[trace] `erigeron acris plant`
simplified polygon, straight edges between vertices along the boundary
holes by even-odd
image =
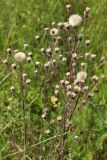
[[[24,160],[33,158],[38,159],[45,159],[49,160],[53,158],[59,160],[69,159],[70,156],[69,145],[67,147],[68,133],[72,134],[78,128],[78,124],[73,123],[73,117],[74,115],[78,116],[78,114],[88,102],[92,99],[95,88],[99,80],[98,76],[92,71],[88,70],[88,66],[90,62],[95,63],[96,55],[89,53],[90,40],[88,39],[85,40],[84,34],[84,30],[89,14],[89,7],[86,8],[82,17],[76,14],[71,14],[71,5],[66,6],[69,16],[66,22],[59,22],[57,23],[53,22],[51,28],[44,28],[44,37],[46,38],[46,42],[44,42],[43,48],[39,48],[39,45],[41,38],[39,35],[35,36],[35,43],[36,47],[40,49],[41,59],[40,63],[35,57],[35,53],[32,52],[28,44],[24,44],[23,51],[13,50],[10,48],[6,49],[10,56],[8,58],[3,60],[3,62],[6,66],[8,70],[10,75],[13,75],[14,82],[10,87],[11,94],[12,98],[16,100],[17,106],[17,110],[24,114],[19,114],[19,118],[15,120],[24,126],[18,129],[21,130],[21,139],[17,132],[16,133],[12,132],[13,140],[8,140],[12,147],[13,152],[17,149],[18,151],[12,154],[6,155],[6,157],[13,156],[15,155],[18,159],[23,157]],[[87,52],[83,54],[79,51],[79,46],[83,45],[85,51],[87,48]],[[74,140],[78,140],[79,136],[75,135]],[[11,107],[7,106],[7,110],[11,111]],[[81,28],[82,22],[84,27]]]

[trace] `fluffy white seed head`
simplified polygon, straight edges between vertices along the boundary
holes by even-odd
[[[82,17],[76,14],[75,15],[71,15],[69,18],[69,22],[70,26],[75,27],[81,24],[82,20]]]
[[[19,52],[15,54],[15,59],[17,62],[21,62],[26,59],[26,54],[22,52]]]
[[[77,80],[78,82],[85,81],[87,77],[87,73],[83,71],[82,71],[78,73],[77,74]]]

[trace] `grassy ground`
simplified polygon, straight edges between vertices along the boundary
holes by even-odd
[[[30,44],[32,49],[34,45],[34,37],[39,34],[41,37],[42,33],[42,29],[45,27],[49,27],[51,22],[56,21],[56,22],[61,21],[66,21],[67,16],[65,13],[65,6],[68,2],[72,4],[74,13],[78,13],[81,15],[86,6],[89,6],[91,9],[90,17],[87,25],[86,34],[90,38],[91,42],[91,46],[89,51],[97,55],[97,60],[99,60],[100,56],[107,56],[107,26],[106,28],[107,23],[106,19],[107,19],[107,0],[77,0],[62,0],[16,0],[18,1],[12,0],[0,0],[0,80],[2,80],[4,76],[4,71],[2,63],[2,58],[6,56],[6,48],[10,47],[21,50],[24,43]],[[101,79],[100,90],[97,96],[94,100],[93,107],[90,104],[90,108],[84,112],[83,116],[83,120],[82,124],[85,126],[83,128],[87,126],[90,130],[93,129],[97,131],[89,137],[82,137],[80,144],[76,146],[75,150],[73,150],[73,154],[75,158],[74,160],[107,160],[106,146],[107,148],[107,64],[105,64],[105,67],[103,67],[98,70],[96,70],[97,74],[101,77],[105,76],[106,77]],[[5,98],[6,92],[6,84],[9,82],[4,82],[0,87],[0,94],[2,105]],[[39,51],[34,49],[35,56],[39,61]],[[1,145],[0,147],[3,151],[3,139],[1,141]],[[88,120],[92,119],[92,124],[88,124]],[[87,120],[87,123],[84,123],[84,120]],[[41,42],[40,46],[43,47],[43,45]],[[84,141],[84,146],[81,146]],[[87,119],[86,114],[88,117]],[[1,124],[2,127],[2,121]]]

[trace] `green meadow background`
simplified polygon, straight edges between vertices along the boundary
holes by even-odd
[[[23,48],[23,44],[26,43],[30,44],[32,50],[33,49],[34,39],[35,35],[42,35],[43,29],[44,27],[48,27],[54,21],[58,22],[67,21],[67,15],[65,9],[65,5],[69,3],[72,4],[73,12],[82,15],[84,10],[87,6],[91,8],[90,13],[89,20],[86,27],[86,33],[89,37],[91,41],[91,46],[89,51],[97,55],[97,61],[102,56],[107,57],[107,0],[0,0],[0,82],[4,77],[2,59],[6,57],[6,48],[10,47],[21,50]],[[107,160],[107,62],[105,66],[96,71],[98,76],[102,77],[101,80],[99,91],[97,95],[94,100],[93,107],[91,105],[88,112],[88,118],[92,120],[92,124],[88,125],[88,119],[86,123],[87,130],[89,126],[91,128],[96,131],[90,136],[83,138],[84,146],[81,150],[79,144],[73,152],[75,158],[74,160]],[[0,86],[0,96],[1,102],[5,99],[4,94],[6,91],[5,82]],[[39,61],[39,54],[38,49],[35,53]],[[0,141],[0,149],[4,148],[3,147],[2,141]],[[86,117],[84,115],[84,122]],[[43,46],[41,43],[41,47]]]

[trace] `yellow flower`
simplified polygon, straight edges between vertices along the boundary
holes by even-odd
[[[12,110],[12,107],[11,106],[7,106],[7,110],[10,111]]]
[[[51,101],[54,107],[56,108],[58,105],[58,98],[54,97],[56,96],[51,96]]]

